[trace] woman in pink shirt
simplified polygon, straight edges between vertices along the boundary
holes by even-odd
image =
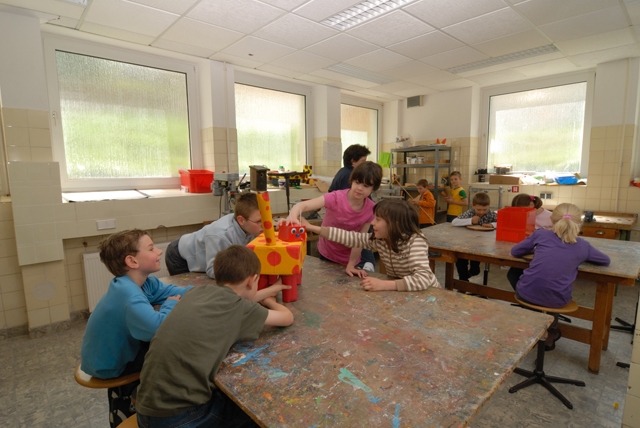
[[[332,192],[311,200],[300,202],[293,207],[288,218],[280,221],[279,225],[294,223],[299,223],[301,214],[303,212],[325,208],[325,216],[322,226],[329,227],[335,227],[346,230],[365,233],[369,231],[370,224],[374,217],[373,211],[374,203],[369,197],[371,193],[380,187],[382,175],[382,168],[376,163],[368,161],[357,166],[353,171],[350,177],[351,188]],[[318,243],[318,250],[323,257],[331,261],[347,266],[345,271],[351,276],[367,277],[366,271],[356,268],[362,248],[350,248],[338,243],[320,237]]]

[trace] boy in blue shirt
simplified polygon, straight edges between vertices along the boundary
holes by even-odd
[[[161,250],[155,247],[153,241],[146,231],[135,229],[116,233],[99,244],[100,259],[115,277],[110,284],[108,290],[98,303],[88,321],[81,349],[81,369],[92,376],[103,379],[110,379],[141,371],[146,351],[159,326],[179,300],[190,287],[183,288],[165,284],[151,274],[160,270]],[[108,390],[111,427],[115,427],[135,411],[129,403],[129,396],[139,382],[135,382],[124,386]],[[162,305],[156,312],[153,305]]]

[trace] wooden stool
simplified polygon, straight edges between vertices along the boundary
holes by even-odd
[[[125,385],[140,379],[140,372],[129,374],[118,378],[108,379],[100,379],[89,375],[81,370],[81,366],[79,365],[76,370],[74,376],[76,381],[81,385],[90,388],[113,388]]]
[[[561,401],[568,409],[573,409],[572,403],[563,396],[550,382],[557,383],[572,384],[578,386],[586,386],[583,381],[568,379],[545,375],[544,371],[545,339],[540,339],[537,345],[537,355],[536,366],[533,372],[515,367],[514,372],[520,375],[527,377],[528,379],[510,388],[508,392],[514,393],[537,382],[543,386]],[[554,321],[550,327],[557,325],[557,314],[575,312],[578,308],[577,302],[572,301],[564,307],[560,308],[551,308],[535,305],[521,300],[516,297],[518,303],[529,308],[553,315],[554,315]]]
[[[119,425],[118,424],[117,428],[136,428],[138,427],[137,420],[137,415],[135,414],[128,418]]]

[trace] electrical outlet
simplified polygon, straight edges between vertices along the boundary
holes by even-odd
[[[115,229],[116,227],[116,220],[114,219],[110,219],[108,220],[98,220],[96,221],[97,225],[97,230]]]
[[[552,193],[541,193],[540,196],[541,199],[552,199]]]

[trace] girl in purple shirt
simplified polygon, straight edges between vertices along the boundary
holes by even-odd
[[[533,253],[535,256],[528,267],[521,276],[508,275],[508,279],[516,292],[516,296],[522,300],[538,305],[553,308],[561,308],[571,302],[573,288],[572,283],[576,278],[580,264],[586,261],[597,264],[609,265],[610,259],[607,255],[594,248],[587,241],[577,237],[580,231],[582,211],[574,204],[562,203],[555,208],[551,217],[553,224],[553,230],[538,229],[523,241],[513,247],[511,251],[511,256],[518,257]],[[551,341],[549,348],[553,349],[555,343],[560,337],[560,330],[554,327],[548,331]]]

